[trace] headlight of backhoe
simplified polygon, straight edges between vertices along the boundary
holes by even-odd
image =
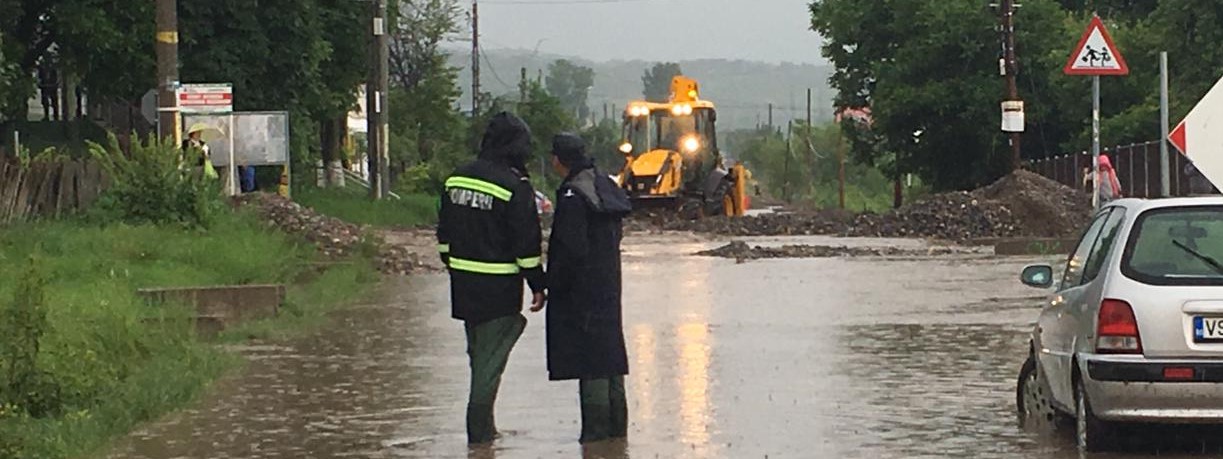
[[[690,136],[685,138],[682,142],[682,146],[685,151],[689,153],[694,153],[700,148],[701,144],[699,139],[694,136]]]
[[[626,143],[621,144],[619,148],[619,151],[626,155],[632,153],[634,148],[632,144],[628,142],[624,142]]]

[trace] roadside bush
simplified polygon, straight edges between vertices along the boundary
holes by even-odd
[[[0,343],[0,411],[15,416],[42,416],[53,413],[60,408],[59,389],[38,365],[41,341],[49,330],[45,290],[47,281],[35,262],[32,258],[29,267],[19,279],[13,299],[0,309],[0,336],[4,337]]]
[[[172,224],[190,227],[207,227],[222,208],[220,185],[217,180],[207,178],[195,168],[193,162],[185,161],[179,148],[170,141],[159,140],[153,134],[142,141],[133,141],[130,154],[124,155],[115,136],[111,134],[105,147],[90,141],[90,152],[110,176],[112,184],[94,207],[92,215],[105,222],[117,221],[135,224]]]

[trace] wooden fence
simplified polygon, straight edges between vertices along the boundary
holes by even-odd
[[[85,209],[95,201],[109,182],[97,163],[91,161],[67,160],[35,161],[27,165],[22,165],[14,157],[0,157],[0,225],[67,215]]]

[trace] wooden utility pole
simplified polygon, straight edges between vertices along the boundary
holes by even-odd
[[[369,143],[368,153],[371,199],[380,200],[389,193],[388,169],[389,153],[388,145],[389,135],[387,121],[388,101],[387,92],[389,84],[389,46],[386,28],[386,14],[387,0],[375,0],[373,4],[372,19],[372,30],[373,34],[371,55],[372,61],[367,83],[367,126]]]
[[[480,113],[479,99],[480,95],[480,58],[479,35],[478,2],[473,0],[472,5],[472,116],[474,120]]]
[[[178,103],[176,91],[179,80],[178,69],[178,34],[176,0],[156,0],[155,9],[156,23],[155,51],[157,63],[158,107],[158,136],[163,139],[172,139],[175,145],[181,144],[179,122]]]
[[[1002,0],[1000,10],[1003,53],[1003,61],[1000,69],[1006,81],[1007,91],[1007,101],[1021,101],[1018,92],[1017,80],[1018,68],[1015,45],[1014,20],[1014,14],[1016,9],[1015,0]],[[1010,141],[1013,153],[1012,160],[1012,170],[1018,170],[1022,167],[1021,144],[1021,132],[1010,132]]]
[[[783,198],[787,203],[791,203],[790,186],[790,167],[792,152],[792,140],[793,122],[792,120],[788,123],[785,137],[786,147],[786,153],[783,171]]]
[[[773,117],[773,104],[770,102],[768,105],[768,125],[770,129],[771,130],[772,130],[774,126]]]
[[[843,130],[840,124],[838,124],[838,144],[837,148],[838,160],[838,185],[839,207],[842,210],[846,209],[845,189],[846,187],[845,155],[845,145],[843,137]]]

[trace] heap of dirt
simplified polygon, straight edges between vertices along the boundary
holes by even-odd
[[[378,237],[371,235],[359,226],[317,213],[313,210],[276,194],[262,193],[252,193],[235,198],[239,205],[250,207],[268,224],[282,231],[302,238],[314,244],[319,252],[329,260],[335,261],[363,251],[373,252],[379,270],[386,274],[407,274],[417,269],[421,264],[412,253],[386,244]]]
[[[837,212],[780,213],[738,218],[717,217],[691,221],[657,215],[636,219],[629,228],[689,231],[735,236],[826,235],[869,237],[931,238],[959,242],[985,238],[1016,237],[1058,237],[1071,235],[1079,231],[1092,215],[1088,197],[1073,189],[1026,171],[1018,171],[989,186],[970,192],[952,192],[930,196],[898,209],[879,214],[869,213],[853,216]]]
[[[931,196],[896,210],[881,214],[862,214],[855,219],[848,235],[866,237],[930,238],[960,242],[983,237],[1007,237],[1017,235],[1018,222],[1008,207],[999,202],[981,199],[968,192],[955,192]]]
[[[976,195],[982,198],[1003,203],[1009,208],[1018,225],[1017,231],[1019,235],[1034,237],[1059,237],[1072,235],[1080,231],[1090,220],[1092,213],[1091,199],[1089,195],[1034,173],[1021,170],[1001,179],[993,184],[976,191]]]
[[[631,231],[687,231],[703,233],[735,236],[780,235],[822,235],[843,234],[848,231],[855,217],[850,213],[838,211],[809,211],[793,213],[777,213],[741,218],[711,217],[694,220],[686,220],[671,214],[663,213],[635,214],[626,224],[626,228]]]
[[[745,242],[739,240],[718,248],[699,252],[695,255],[702,256],[732,258],[740,261],[762,259],[797,258],[871,257],[930,256],[955,254],[964,252],[945,247],[934,247],[923,250],[906,249],[895,247],[859,247],[804,245],[787,245],[775,247],[750,246]]]

